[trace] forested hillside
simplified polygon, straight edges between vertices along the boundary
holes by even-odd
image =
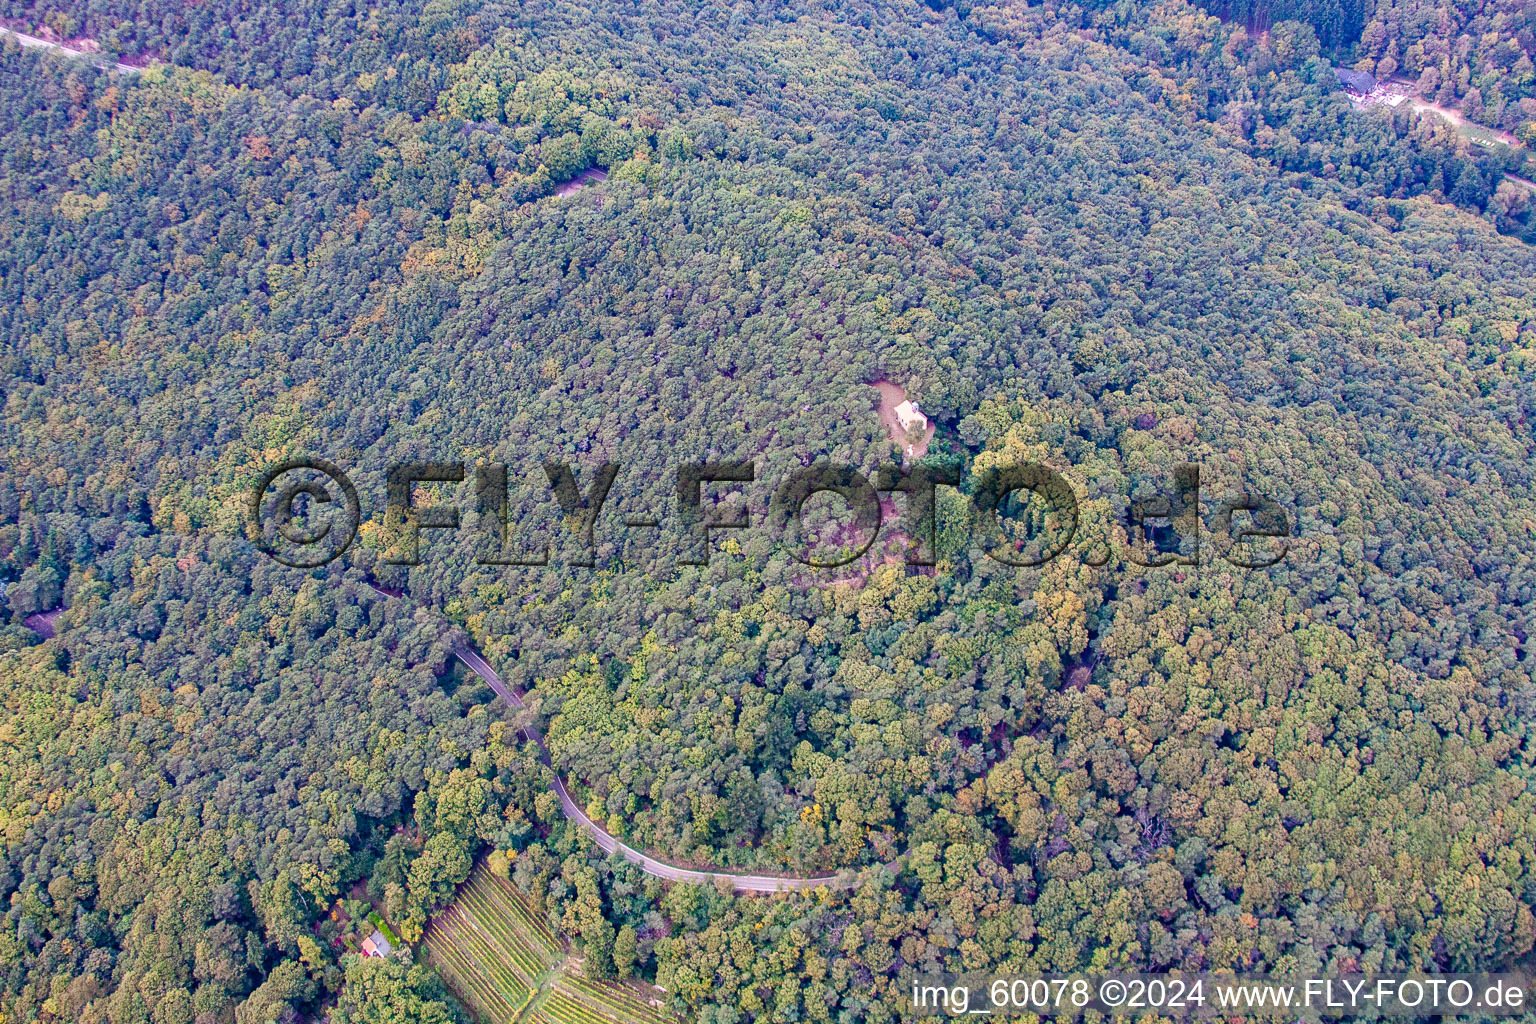
[[[171,62],[122,76],[6,44],[0,55],[0,579],[5,583],[0,659],[0,1012],[12,1021],[154,1022],[453,1020],[463,1014],[424,962],[359,960],[326,913],[341,898],[371,901],[413,944],[482,854],[600,977],[646,977],[694,1020],[898,1020],[911,970],[1462,970],[1506,968],[1532,949],[1536,892],[1531,740],[1536,274],[1530,195],[1501,176],[1515,156],[1476,151],[1433,123],[1349,108],[1315,30],[1292,20],[1253,36],[1192,6],[635,5],[434,2],[421,6],[102,4],[50,8],[56,33]],[[676,465],[751,459],[757,480],[735,488],[761,524],[775,484],[820,458],[873,470],[900,458],[876,412],[875,380],[897,382],[940,426],[924,462],[967,470],[961,490],[939,492],[937,565],[807,566],[762,528],[719,533],[707,565],[681,564]],[[1168,485],[1179,463],[1199,463],[1207,517],[1243,487],[1279,502],[1296,535],[1271,568],[1237,569],[1207,535],[1202,565],[1139,566],[1127,509]],[[246,532],[249,491],[267,467],[304,454],[345,466],[364,498],[358,541],[342,559],[306,572],[267,559]],[[420,565],[403,567],[383,504],[390,465],[434,461],[510,465],[515,545],[553,544],[549,566],[483,565],[472,478],[418,496],[464,510],[457,534],[425,532]],[[1073,484],[1082,524],[1069,552],[1041,568],[1008,568],[967,541],[964,498],[990,465],[1046,462]],[[851,872],[849,888],[758,897],[659,881],[598,852],[560,812],[547,768],[515,728],[534,719],[586,812],[626,842],[676,862],[790,873]],[[588,550],[552,496],[544,462],[569,462],[584,492],[604,461],[621,464]],[[467,641],[530,701],[515,713],[449,655]],[[40,9],[4,3],[0,14],[37,25]],[[607,179],[558,194],[593,168]]]

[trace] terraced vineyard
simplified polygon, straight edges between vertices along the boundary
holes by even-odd
[[[674,1018],[649,1006],[634,991],[619,985],[594,981],[563,970],[566,949],[537,916],[516,887],[488,871],[482,862],[476,866],[451,905],[429,923],[422,941],[423,953],[451,990],[482,1024],[509,1024],[515,1020],[545,1024],[673,1024]]]
[[[483,1024],[502,1024],[515,1018],[528,1003],[542,980],[551,973],[564,954],[559,942],[536,917],[515,887],[478,865],[460,890],[453,904],[431,921],[421,943],[427,959],[441,975],[448,986]]]

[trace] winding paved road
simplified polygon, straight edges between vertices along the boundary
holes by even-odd
[[[622,843],[591,820],[573,798],[551,761],[542,736],[535,727],[529,726],[520,732],[539,746],[543,762],[551,768],[554,788],[566,816],[580,825],[600,847],[609,853],[619,852],[646,873],[667,880],[706,884],[726,880],[738,891],[771,892],[853,884],[851,875],[843,876],[793,877],[766,875],[748,875],[719,871],[704,871],[678,867],[655,859]],[[504,684],[491,666],[476,651],[459,645],[452,652],[512,707],[526,708],[521,697]]]

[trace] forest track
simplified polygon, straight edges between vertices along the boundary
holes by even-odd
[[[23,48],[45,48],[57,51],[64,55],[89,59],[100,68],[114,70],[120,73],[137,73],[143,69],[119,62],[110,64],[100,59],[98,54],[72,48],[0,26],[0,39],[9,36],[15,37]]]
[[[667,880],[701,884],[729,883],[737,892],[775,892],[815,888],[819,886],[850,887],[855,883],[851,873],[809,877],[741,874],[717,870],[697,870],[672,865],[627,846],[590,819],[571,795],[558,771],[554,768],[542,735],[533,725],[520,729],[520,735],[538,745],[543,763],[550,768],[553,780],[552,786],[559,799],[564,814],[584,829],[597,845],[610,854],[618,852],[647,874]],[[505,684],[491,666],[475,650],[463,645],[453,647],[453,653],[512,707],[526,709],[521,696]]]

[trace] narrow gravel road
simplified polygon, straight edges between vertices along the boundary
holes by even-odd
[[[851,878],[834,875],[807,877],[739,874],[721,871],[704,871],[678,867],[655,859],[622,843],[591,820],[572,797],[551,761],[542,735],[532,726],[522,730],[522,735],[539,745],[544,763],[550,766],[554,781],[553,786],[566,816],[579,824],[601,848],[610,853],[618,852],[648,874],[664,879],[694,883],[711,884],[723,879],[729,882],[737,891],[770,892],[852,884]],[[525,707],[521,697],[504,684],[491,666],[475,651],[463,646],[454,648],[454,654],[512,706]]]

